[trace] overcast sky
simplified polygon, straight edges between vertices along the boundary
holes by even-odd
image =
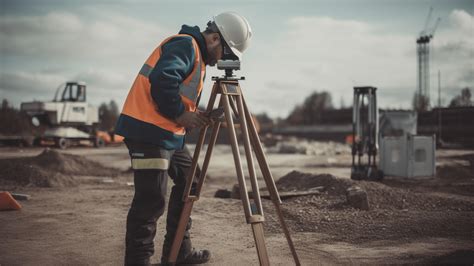
[[[274,117],[286,117],[296,104],[300,103],[313,91],[329,90],[337,107],[341,102],[350,105],[353,86],[370,85],[378,87],[379,106],[387,108],[409,108],[416,88],[416,39],[424,25],[430,6],[434,8],[432,24],[438,16],[442,19],[432,43],[431,84],[433,104],[437,98],[437,72],[441,71],[442,98],[445,104],[465,86],[474,87],[474,0],[425,1],[421,0],[299,1],[247,1],[237,0],[200,1],[84,0],[80,1],[0,0],[0,57],[1,61],[0,86],[0,98],[6,98],[18,107],[21,101],[51,100],[58,85],[69,80],[80,80],[88,83],[88,100],[95,105],[113,99],[121,106],[139,69],[153,49],[166,37],[178,32],[182,24],[197,25],[203,29],[212,16],[225,11],[235,11],[247,17],[253,29],[253,42],[244,55],[240,74],[247,78],[241,84],[252,112],[266,112]],[[209,77],[222,74],[214,68],[208,68],[203,99],[207,100],[212,83]]]

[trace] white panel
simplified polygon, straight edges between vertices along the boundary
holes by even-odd
[[[382,138],[382,142],[380,154],[380,166],[385,175],[390,176],[410,177],[423,176],[433,176],[435,173],[435,137],[404,135],[400,137],[386,137]]]
[[[398,176],[406,176],[407,165],[406,146],[406,139],[403,137],[384,137],[382,140],[381,150],[380,154],[382,163],[381,168],[385,175]]]
[[[435,152],[433,144],[435,140],[433,137],[421,136],[415,136],[413,139],[413,158],[414,156],[413,165],[413,176],[433,176],[435,173]]]

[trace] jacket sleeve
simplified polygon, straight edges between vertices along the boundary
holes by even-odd
[[[179,86],[193,70],[195,55],[191,37],[175,37],[162,46],[162,52],[160,58],[154,67],[149,77],[149,80],[151,84],[151,95],[158,107],[160,113],[169,118],[174,119],[180,116],[185,110],[184,104],[182,102],[179,92]]]

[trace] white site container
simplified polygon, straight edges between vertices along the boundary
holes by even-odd
[[[435,176],[435,136],[421,136],[406,134],[399,137],[383,137],[380,146],[380,167],[383,171],[385,176],[413,177],[422,176]]]

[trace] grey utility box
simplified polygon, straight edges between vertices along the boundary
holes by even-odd
[[[435,136],[421,136],[407,134],[397,137],[383,137],[380,146],[380,167],[386,176],[412,177],[423,176],[434,176],[436,172],[435,163]]]

